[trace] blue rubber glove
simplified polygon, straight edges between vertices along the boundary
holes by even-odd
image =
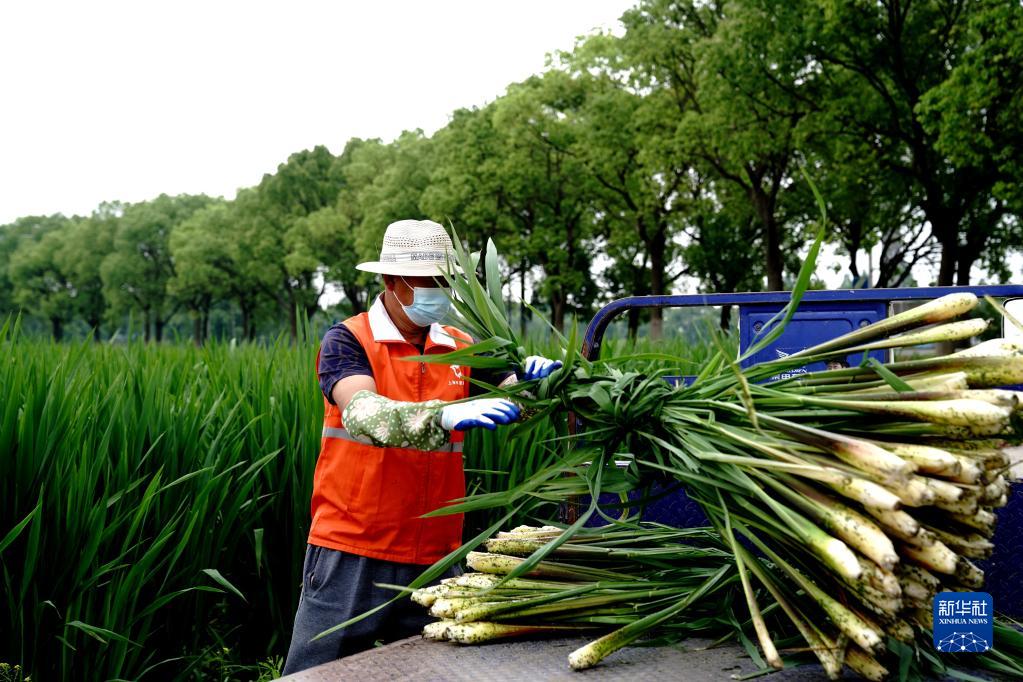
[[[446,405],[441,411],[441,426],[448,431],[452,430],[463,431],[473,428],[482,427],[493,431],[498,424],[507,424],[517,420],[520,415],[520,408],[514,403],[505,399],[493,399],[484,398],[461,403]]]
[[[522,375],[522,381],[528,381],[534,379],[540,379],[546,377],[555,370],[563,366],[563,362],[553,360],[539,356],[528,356],[525,361],[524,366],[524,371]]]

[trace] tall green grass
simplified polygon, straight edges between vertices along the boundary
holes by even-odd
[[[314,374],[316,335],[294,345],[283,339],[270,345],[155,345],[63,344],[27,339],[11,321],[0,327],[0,579],[5,597],[0,604],[0,663],[20,664],[35,680],[182,679],[250,679],[257,676],[256,663],[286,654],[301,581],[302,561],[309,521],[309,501],[322,421],[322,400]],[[522,431],[471,432],[466,449],[467,487],[472,492],[506,490],[559,457],[555,438],[566,433],[565,421]],[[467,531],[489,526],[491,511],[469,515]],[[686,353],[688,348],[677,343],[655,346],[659,352]],[[642,344],[614,349],[629,354],[655,349]],[[531,342],[531,352],[551,352],[544,342]]]
[[[310,488],[318,448],[322,405],[313,374],[315,348],[278,343],[268,347],[213,345],[207,347],[38,343],[26,341],[8,324],[0,333],[0,571],[5,596],[0,614],[0,661],[22,664],[36,679],[154,679],[204,677],[203,661],[225,656],[252,662],[285,650],[301,578],[301,559],[308,527]]]

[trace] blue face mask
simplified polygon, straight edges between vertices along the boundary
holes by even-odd
[[[409,287],[413,289],[414,299],[411,305],[402,305],[404,312],[413,323],[421,327],[425,327],[439,321],[446,315],[450,308],[450,300],[444,289],[438,288]]]

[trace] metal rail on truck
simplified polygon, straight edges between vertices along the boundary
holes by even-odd
[[[1017,303],[1023,304],[1023,285],[985,285],[981,286],[834,290],[813,290],[805,292],[798,310],[780,337],[742,364],[751,365],[793,353],[888,316],[893,303],[901,301],[923,301],[954,293],[971,292],[980,297],[987,295],[999,299],[1017,299]],[[740,353],[750,346],[764,331],[765,324],[790,300],[790,292],[752,292],[746,293],[649,296],[634,296],[613,301],[599,310],[586,328],[581,355],[591,360],[598,358],[604,335],[610,323],[622,313],[637,309],[686,307],[690,308],[729,305],[738,307]],[[991,559],[980,563],[986,574],[987,590],[992,592],[997,610],[1016,617],[1023,617],[1023,486],[1014,486],[1007,506],[999,511],[999,521],[995,537],[996,550]],[[644,511],[644,518],[678,526],[704,525],[707,521],[696,504],[680,492],[651,505]],[[825,368],[811,364],[800,371],[814,371]],[[878,360],[885,360],[884,352],[878,352]],[[1003,328],[1003,336],[1010,331]]]
[[[1023,298],[1023,285],[988,285],[990,286],[898,288],[834,290],[811,290],[804,293],[795,321],[804,311],[813,309],[832,310],[848,321],[850,327],[823,329],[832,336],[819,339],[834,338],[867,318],[856,317],[862,310],[878,311],[879,317],[886,317],[890,303],[897,301],[928,300],[953,293],[971,292],[979,296],[987,295],[996,298]],[[741,293],[650,296],[633,296],[612,301],[598,311],[588,325],[583,339],[582,354],[588,359],[594,359],[598,356],[603,337],[609,324],[619,315],[633,309],[687,307],[706,307],[733,305],[739,307],[740,336],[743,332],[743,314],[751,311],[762,312],[773,307],[775,312],[789,302],[791,296],[790,292],[748,292]],[[740,351],[747,346],[740,337]],[[759,332],[750,326],[744,331]]]

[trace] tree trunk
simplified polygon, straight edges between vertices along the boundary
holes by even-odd
[[[150,333],[150,329],[151,315],[149,309],[145,309],[144,314],[144,342],[149,343],[151,337]]]
[[[780,235],[776,219],[772,212],[768,217],[765,226],[766,266],[769,290],[780,291],[784,290],[783,265],[780,246]]]
[[[958,243],[957,235],[954,231],[952,235],[948,236],[944,239],[938,239],[941,246],[941,254],[937,286],[951,286],[956,272]]]
[[[959,260],[956,276],[956,286],[968,286],[970,283],[973,259],[966,256],[961,256]]]
[[[857,257],[860,248],[862,229],[858,222],[851,221],[848,227],[849,235],[846,246],[849,253],[849,266],[850,276],[854,285],[858,284],[860,277],[858,266]]]
[[[197,347],[201,346],[203,342],[202,335],[202,318],[200,313],[196,312],[193,317],[193,335],[194,343]]]
[[[560,289],[552,292],[550,300],[552,315],[551,324],[560,332],[564,333],[565,299]]]
[[[932,233],[941,248],[941,252],[937,286],[951,286],[955,277],[958,254],[959,240],[959,220],[951,207],[939,201],[932,199],[931,194],[938,194],[936,189],[930,192],[923,203],[924,215],[931,224]]]
[[[162,340],[163,332],[166,321],[161,316],[157,315],[154,320],[154,334],[156,343],[160,343]]]
[[[101,325],[102,323],[100,319],[93,318],[87,321],[90,327],[92,334],[93,341],[97,343],[102,343],[101,334]]]
[[[784,290],[783,271],[783,263],[780,245],[780,231],[774,211],[774,203],[768,195],[756,184],[749,189],[750,198],[763,231],[767,285],[768,291],[780,291]]]
[[[254,313],[255,305],[247,298],[241,298],[238,302],[242,317],[242,336],[243,340],[254,341]]]
[[[665,291],[665,254],[666,246],[663,239],[655,239],[648,245],[651,268],[651,295],[663,295]],[[650,308],[651,315],[649,337],[653,340],[660,340],[663,336],[663,309],[659,307]]]
[[[719,323],[721,330],[727,333],[730,331],[730,324],[732,305],[722,305],[720,309],[720,319]]]
[[[63,335],[63,329],[62,320],[58,317],[51,317],[52,334],[53,338],[56,342],[61,342]]]
[[[1002,213],[997,213],[981,217],[977,216],[971,223],[971,229],[967,232],[965,243],[957,251],[957,261],[956,284],[962,286],[970,285],[972,267],[982,256],[989,241],[989,236],[994,232]]]
[[[528,309],[526,305],[526,280],[527,268],[524,263],[521,271],[520,284],[520,338],[524,339],[527,332],[527,323],[528,319],[527,315]]]

